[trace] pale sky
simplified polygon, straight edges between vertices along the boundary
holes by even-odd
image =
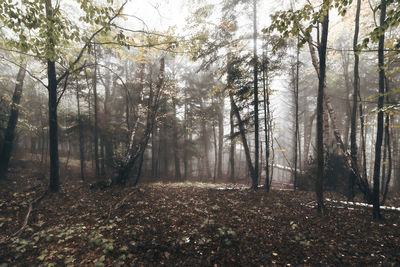
[[[185,19],[189,13],[188,14],[187,8],[182,5],[186,2],[183,0],[130,0],[125,8],[124,13],[130,15],[134,15],[140,19],[129,18],[129,26],[133,28],[135,27],[142,28],[147,26],[149,30],[155,29],[160,30],[165,30],[172,26],[179,25],[184,26],[185,22]]]

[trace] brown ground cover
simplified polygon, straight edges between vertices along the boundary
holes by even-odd
[[[311,206],[315,196],[309,192],[274,191],[267,193],[263,190],[223,189],[219,186],[195,183],[167,184],[157,183],[141,184],[136,188],[132,187],[90,190],[88,184],[72,179],[64,181],[59,194],[48,194],[37,203],[33,205],[26,229],[13,236],[24,222],[31,201],[40,196],[46,190],[42,180],[38,179],[34,173],[29,171],[32,166],[27,165],[23,168],[12,169],[9,181],[0,181],[0,266],[147,266],[152,265],[183,266],[240,266],[303,265],[396,265],[400,265],[400,213],[395,211],[382,211],[385,221],[371,222],[371,209],[363,207],[330,206],[326,217],[319,217]],[[400,206],[399,200],[393,196],[388,204]],[[327,193],[327,197],[339,199],[344,197]]]

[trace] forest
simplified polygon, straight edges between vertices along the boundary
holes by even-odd
[[[0,0],[0,266],[237,266],[312,265],[333,266],[350,265],[395,266],[400,264],[400,0],[394,0],[186,0]]]

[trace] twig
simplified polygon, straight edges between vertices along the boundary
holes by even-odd
[[[33,208],[33,205],[37,203],[41,200],[46,196],[48,191],[45,191],[41,196],[35,199],[29,203],[29,206],[28,211],[25,217],[24,222],[18,231],[11,235],[11,237],[17,236],[19,237],[22,233],[28,224],[29,218]]]
[[[126,200],[131,196],[132,196],[133,192],[134,194],[136,190],[135,190],[131,192],[127,195],[120,201],[115,204],[114,207],[111,205],[110,204],[109,212],[107,218],[107,220],[110,219],[111,215],[112,212],[118,209],[122,206],[123,206]]]

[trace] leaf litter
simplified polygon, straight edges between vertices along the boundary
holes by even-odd
[[[121,266],[132,265],[137,266],[160,265],[176,266],[221,265],[225,266],[314,265],[400,265],[400,240],[399,213],[390,209],[382,210],[386,220],[379,222],[372,222],[369,208],[349,209],[330,207],[326,217],[319,217],[311,204],[314,200],[314,194],[310,192],[273,191],[268,194],[262,189],[255,191],[238,186],[202,184],[198,183],[142,184],[137,188],[129,187],[104,190],[90,190],[86,184],[74,180],[65,182],[60,193],[47,195],[33,210],[27,226],[19,236],[11,236],[24,220],[29,201],[38,197],[44,190],[43,186],[30,187],[29,177],[15,177],[16,184],[1,184],[0,211],[0,266],[7,266]],[[329,203],[344,205],[343,197],[329,192]],[[399,206],[398,198],[393,198],[391,205]]]

